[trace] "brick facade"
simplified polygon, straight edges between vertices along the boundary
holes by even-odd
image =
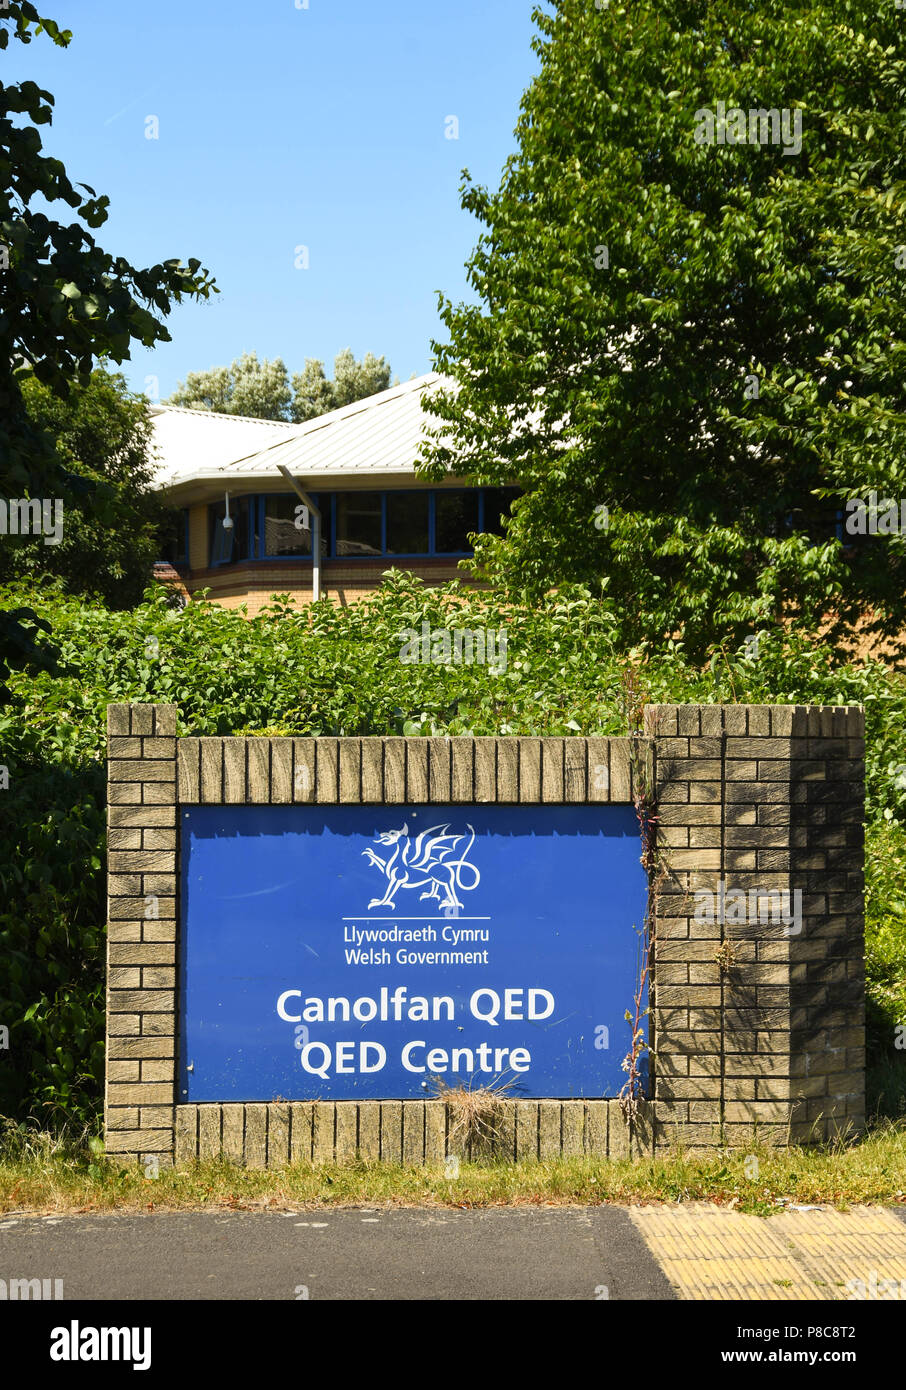
[[[297,605],[304,606],[312,602],[312,569],[294,562],[276,561],[247,562],[211,569],[198,569],[182,577],[188,595],[204,589],[208,590],[207,599],[228,609],[247,605],[248,617],[254,617],[271,602],[275,593],[288,594]],[[381,586],[383,576],[393,562],[386,558],[373,563],[326,560],[321,565],[321,595],[344,607],[350,603],[376,596]],[[472,589],[482,585],[461,573],[456,560],[406,560],[404,566],[427,584],[441,585],[456,580]]]

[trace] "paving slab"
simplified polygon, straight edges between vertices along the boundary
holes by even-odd
[[[766,1218],[706,1203],[680,1206],[642,1206],[629,1208],[631,1217],[681,1300],[810,1300],[853,1301],[906,1296],[906,1226],[901,1212],[878,1206],[855,1207],[845,1212],[822,1206],[781,1212]]]

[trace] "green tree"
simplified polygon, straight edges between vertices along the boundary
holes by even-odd
[[[151,428],[146,399],[129,392],[124,376],[97,369],[86,386],[76,386],[64,400],[35,379],[24,382],[23,391],[29,413],[36,426],[54,438],[60,463],[69,473],[96,485],[72,494],[56,543],[33,537],[8,542],[0,552],[0,581],[19,576],[58,576],[68,591],[101,597],[112,608],[126,608],[140,602],[159,551],[159,534],[167,523],[167,512],[151,488],[153,468],[150,458]],[[104,496],[104,520],[99,520],[96,499]]]
[[[188,406],[190,410],[217,410],[229,416],[248,416],[262,420],[291,420],[301,423],[386,389],[390,384],[390,366],[384,359],[369,352],[358,362],[347,346],[333,358],[333,378],[330,382],[324,372],[324,363],[315,357],[307,357],[302,371],[293,374],[291,393],[289,379],[281,359],[258,361],[256,353],[244,353],[228,367],[212,367],[207,371],[190,371],[167,400],[168,406]]]
[[[337,354],[334,363],[334,376],[332,381],[326,378],[322,361],[315,359],[307,359],[302,373],[294,375],[292,417],[295,421],[303,421],[383,391],[390,385],[391,368],[383,357],[378,358],[368,351],[358,363],[350,349],[346,348]]]
[[[167,404],[270,420],[285,420],[289,418],[291,396],[287,370],[281,358],[259,361],[256,352],[251,352],[234,359],[230,367],[217,367],[204,371],[188,373],[185,383],[178,383]]]
[[[569,580],[601,583],[627,643],[679,634],[699,656],[714,641],[789,619],[843,637],[867,609],[878,632],[900,632],[906,619],[906,539],[896,534],[861,542],[835,535],[835,517],[850,498],[906,496],[906,367],[903,102],[906,79],[901,13],[874,0],[767,0],[743,7],[728,0],[661,0],[598,8],[591,0],[554,0],[552,12],[535,10],[539,73],[522,99],[516,144],[495,193],[464,178],[461,202],[484,226],[467,269],[477,304],[439,303],[449,341],[434,344],[437,367],[456,381],[430,401],[443,422],[424,452],[428,477],[452,467],[483,483],[520,482],[526,490],[504,537],[479,544],[478,564],[512,588],[536,594]]]
[[[66,509],[87,485],[65,468],[52,436],[30,415],[23,385],[32,376],[54,395],[65,399],[74,385],[87,385],[97,358],[126,361],[134,341],[150,348],[171,338],[161,319],[185,296],[206,297],[216,288],[198,261],[170,260],[142,270],[100,248],[91,233],[106,222],[108,201],[86,185],[72,184],[60,160],[44,155],[38,126],[51,123],[53,96],[32,81],[0,86],[0,493],[8,499],[62,499]],[[11,37],[25,45],[43,31],[59,47],[67,47],[71,34],[40,14],[29,0],[7,0],[0,12],[0,50],[7,50]],[[5,671],[35,658],[35,623],[22,611],[0,613],[0,682]],[[97,526],[115,523],[112,492],[96,492]],[[44,208],[63,202],[77,220],[58,221]],[[0,546],[11,538],[1,535]]]
[[[259,362],[256,353],[244,354],[228,367],[217,367],[201,372],[190,372],[167,400],[166,404],[258,418],[302,422],[387,388],[390,383],[390,365],[368,352],[359,363],[347,347],[335,357],[333,381],[327,380],[321,360],[306,358],[303,371],[293,375],[291,387],[285,366],[280,358]]]
[[[321,415],[334,408],[334,399],[332,386],[325,376],[323,364],[320,360],[306,358],[303,371],[294,375],[292,379],[293,398],[291,410],[292,418],[295,422],[302,422]]]
[[[390,384],[391,367],[382,356],[379,360],[370,352],[366,353],[361,362],[356,361],[350,349],[346,348],[336,355],[334,366],[333,393],[335,406],[340,407],[387,389]]]

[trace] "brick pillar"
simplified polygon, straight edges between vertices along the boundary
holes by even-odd
[[[794,1138],[831,1138],[836,1132],[861,1129],[865,1119],[864,815],[864,713],[859,707],[795,709],[792,722],[791,825],[792,882],[803,894],[803,931],[790,939],[791,1045],[795,1094],[804,1100],[795,1117]]]
[[[864,1120],[864,967],[862,873],[864,719],[860,708],[723,706],[652,706],[646,713],[646,732],[656,740],[655,794],[659,812],[658,849],[665,872],[658,903],[652,1010],[656,1143],[662,1147],[677,1138],[693,1146],[751,1143],[755,1125],[760,1138],[779,1143],[827,1137],[839,1129],[857,1128]],[[795,916],[796,894],[801,893],[801,928],[767,920],[771,892],[789,895],[785,904]],[[706,905],[696,894],[709,889],[717,909],[721,883],[725,892],[746,894],[745,912],[732,900],[706,920]]]
[[[177,883],[176,763],[176,705],[108,705],[108,926],[107,981],[108,1038],[106,1067],[105,1122],[107,1152],[128,1159],[156,1160],[163,1167],[173,1163],[176,1023],[176,905]]]

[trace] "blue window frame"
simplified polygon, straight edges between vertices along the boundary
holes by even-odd
[[[503,534],[504,529],[500,519],[502,515],[509,514],[511,503],[519,493],[520,489],[512,487],[490,487],[482,489],[481,498],[482,507],[481,514],[481,531],[497,535]]]
[[[466,555],[472,553],[467,539],[469,532],[481,532],[483,520],[483,489],[445,489],[432,493],[432,553],[440,555]]]
[[[252,558],[258,542],[257,510],[254,496],[231,496],[229,509],[233,525],[229,530],[223,526],[226,510],[225,500],[208,506],[209,528],[209,563],[211,568]]]
[[[379,491],[363,490],[359,491],[338,492],[334,494],[334,543],[331,552],[338,558],[365,558],[382,557],[386,552],[386,495]]]
[[[433,493],[422,489],[401,489],[385,492],[384,497],[384,552],[388,557],[427,556],[433,552],[432,535]]]
[[[258,541],[255,552],[255,558],[311,561],[313,519],[309,515],[307,528],[296,524],[305,519],[301,509],[303,505],[295,493],[269,494],[258,495],[255,500],[258,510]],[[330,553],[333,504],[333,494],[310,493],[310,497],[321,513],[322,527],[320,550],[323,558]]]
[[[411,489],[312,492],[312,499],[322,514],[321,556],[345,560],[376,559],[459,558],[473,554],[467,538],[470,532],[500,531],[499,516],[519,490],[515,488]],[[258,558],[310,563],[312,531],[298,526],[301,503],[294,493],[230,495],[230,513],[235,526],[224,530],[225,501],[209,505],[209,563],[212,568]],[[188,513],[186,509],[186,551],[188,555]]]

